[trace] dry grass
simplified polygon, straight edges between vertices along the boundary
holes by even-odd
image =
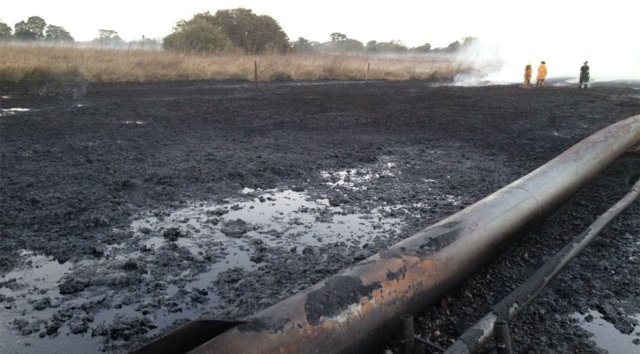
[[[250,56],[242,55],[223,55],[209,56],[177,53],[160,50],[140,50],[29,46],[7,43],[0,45],[0,81],[18,82],[25,81],[68,80],[85,80],[89,82],[133,82],[187,80],[254,80],[254,62],[258,63],[258,81],[291,80],[363,80],[367,79],[408,80],[412,79],[445,81],[452,80],[456,74],[473,70],[469,65],[452,59],[428,55],[412,56],[380,56],[324,54],[320,55],[299,55],[295,54]]]

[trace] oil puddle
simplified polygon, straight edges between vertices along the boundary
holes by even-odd
[[[20,266],[0,278],[0,298],[3,309],[2,321],[5,326],[0,327],[0,338],[4,336],[4,330],[17,319],[32,320],[39,320],[52,313],[45,310],[57,307],[62,297],[58,291],[58,283],[63,276],[70,271],[70,263],[60,264],[49,257],[35,254],[29,251],[23,250],[20,255],[22,259]]]
[[[0,278],[0,304],[2,311],[0,326],[0,353],[68,353],[70,347],[79,352],[91,352],[97,347],[96,340],[90,336],[84,337],[77,336],[69,337],[70,331],[66,329],[62,329],[55,338],[47,337],[47,331],[52,329],[51,318],[56,315],[64,300],[58,289],[59,281],[71,270],[72,264],[68,263],[61,264],[49,257],[35,254],[29,251],[24,250],[20,253],[22,260],[20,266]]]
[[[402,225],[399,218],[387,216],[393,208],[378,208],[366,213],[355,213],[330,204],[327,198],[312,198],[307,193],[288,190],[259,191],[244,189],[239,197],[219,203],[192,202],[179,209],[152,212],[132,222],[128,230],[112,230],[122,234],[123,243],[103,247],[101,258],[59,264],[50,258],[23,251],[23,265],[0,279],[0,306],[4,307],[0,332],[0,352],[22,353],[63,352],[98,352],[104,343],[118,345],[139,334],[150,336],[160,334],[176,322],[200,318],[204,312],[222,316],[233,311],[222,299],[217,282],[220,274],[240,268],[249,272],[268,265],[266,259],[274,248],[306,255],[307,248],[340,242],[358,246],[396,232]]]
[[[10,283],[17,284],[12,286],[13,289],[24,289],[30,286],[35,289],[47,291],[55,287],[57,282],[65,273],[69,271],[70,267],[68,263],[61,264],[55,261],[50,257],[34,254],[32,251],[22,250],[20,254],[22,260],[21,262],[22,266],[18,269],[5,274],[2,278],[3,283]],[[0,288],[0,293],[3,293],[4,288]]]
[[[602,314],[598,311],[590,309],[586,315],[578,313],[571,314],[570,317],[578,321],[578,325],[586,331],[592,333],[597,347],[605,350],[612,354],[619,354],[640,353],[640,313],[628,316],[634,320],[635,325],[631,334],[624,334],[614,327],[614,325],[604,319]]]
[[[0,306],[5,307],[0,332],[0,352],[34,353],[45,352],[98,352],[103,344],[117,345],[136,335],[152,336],[162,333],[177,321],[194,320],[205,314],[221,318],[234,313],[224,298],[220,275],[237,272],[238,268],[250,272],[270,267],[270,254],[293,254],[301,258],[316,254],[321,247],[357,248],[396,236],[405,225],[407,216],[420,217],[431,204],[460,202],[457,197],[437,194],[439,181],[424,179],[436,196],[424,202],[411,205],[396,205],[388,204],[357,207],[347,201],[291,190],[255,190],[246,188],[235,198],[215,202],[203,201],[187,202],[177,209],[151,211],[140,215],[125,230],[114,229],[122,243],[102,247],[100,258],[83,260],[75,263],[58,264],[49,258],[24,252],[25,265],[2,278]],[[400,175],[394,163],[386,161],[376,167],[352,169],[325,174],[336,187],[358,189],[385,175]],[[223,283],[232,278],[222,276]]]
[[[179,320],[198,318],[201,314],[201,304],[208,303],[214,309],[219,308],[215,294],[207,291],[208,282],[197,277],[198,262],[177,267],[176,263],[194,260],[187,252],[169,251],[174,245],[164,246],[153,252],[133,250],[125,244],[111,246],[106,250],[102,259],[60,264],[51,258],[24,251],[22,265],[0,279],[0,304],[2,311],[0,322],[0,353],[90,353],[100,351],[107,338],[111,345],[122,344],[135,334],[156,335]],[[229,261],[221,266],[220,270],[228,269],[248,261],[248,255],[237,252],[229,256]],[[156,258],[165,259],[174,267],[155,267],[159,264]],[[202,258],[199,265],[204,270]]]
[[[219,274],[236,268],[251,271],[262,265],[270,249],[282,249],[304,255],[310,248],[340,242],[358,247],[379,237],[386,237],[402,227],[400,218],[384,216],[391,208],[377,208],[366,214],[349,212],[330,204],[328,199],[314,199],[305,193],[288,190],[257,191],[245,188],[241,193],[244,197],[217,204],[206,202],[192,202],[183,208],[168,212],[155,212],[151,215],[131,222],[130,230],[138,244],[124,249],[139,248],[135,254],[124,254],[124,258],[136,259],[149,264],[158,263],[158,254],[182,250],[179,259],[202,260],[201,265],[196,271],[186,269],[181,273],[174,274],[166,293],[168,298],[185,291],[192,293],[206,290],[208,299],[207,308],[222,308],[215,284]],[[198,317],[197,312],[190,313],[188,309],[183,309],[183,314]]]
[[[26,108],[8,108],[6,109],[0,109],[0,117],[14,116],[19,114],[22,113],[31,111],[30,109]]]
[[[322,171],[321,174],[322,178],[326,180],[325,185],[326,184],[332,187],[341,187],[353,190],[366,190],[368,185],[374,180],[383,177],[394,177],[399,173],[396,169],[396,163],[387,158],[382,157],[380,162],[370,168],[358,168],[333,171]]]
[[[348,212],[337,206],[332,206],[328,199],[314,199],[303,193],[290,190],[257,192],[246,188],[243,192],[249,200],[237,200],[222,204],[213,204],[204,202],[192,203],[167,215],[150,216],[132,222],[131,228],[141,240],[141,245],[154,248],[161,247],[167,243],[174,243],[190,250],[194,254],[208,248],[223,246],[227,251],[258,245],[293,248],[297,247],[300,253],[305,246],[317,246],[328,243],[341,242],[356,244],[371,242],[374,238],[383,236],[391,230],[396,230],[402,226],[399,218],[385,217],[382,213],[392,208],[377,208],[366,214]],[[167,232],[173,232],[177,237],[173,241]],[[177,226],[177,230],[169,231]]]

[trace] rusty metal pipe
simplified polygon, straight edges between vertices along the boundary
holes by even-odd
[[[547,214],[575,193],[607,166],[632,146],[640,142],[640,114],[612,125],[592,135],[534,171],[467,208],[364,260],[319,283],[245,319],[246,323],[228,330],[193,350],[192,353],[306,353],[365,352],[397,332],[400,325],[399,315],[423,310],[490,260],[499,245],[530,222]]]
[[[469,354],[479,351],[488,340],[499,322],[506,322],[514,317],[529,303],[534,299],[537,295],[566,265],[591,243],[602,230],[606,226],[618,215],[640,197],[640,180],[638,180],[626,195],[598,218],[581,234],[555,254],[521,285],[493,307],[492,311],[466,330],[450,348],[443,354]]]

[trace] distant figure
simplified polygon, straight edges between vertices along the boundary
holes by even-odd
[[[546,78],[547,74],[547,70],[545,61],[541,61],[541,63],[538,67],[537,78],[536,87],[541,87],[543,84]]]
[[[587,90],[590,77],[588,62],[589,61],[585,61],[583,65],[580,69],[579,88],[580,89],[584,86],[585,90],[586,88]]]
[[[526,88],[530,88],[531,86],[532,68],[531,64],[527,64],[525,67],[524,80],[524,87]]]

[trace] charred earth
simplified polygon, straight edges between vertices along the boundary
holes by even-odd
[[[127,352],[187,321],[202,318],[233,319],[256,312],[460,210],[541,165],[600,128],[640,112],[638,83],[596,85],[586,92],[567,85],[528,91],[516,86],[457,87],[432,85],[422,82],[352,82],[253,84],[228,82],[152,83],[148,84],[97,84],[86,87],[58,87],[53,91],[42,85],[0,84],[0,314],[0,353]],[[586,330],[584,324],[601,318],[625,336],[626,347],[639,351],[640,276],[640,205],[636,203],[609,226],[511,325],[515,351],[537,353],[597,353],[608,348]],[[640,153],[636,150],[625,154],[552,216],[518,235],[493,262],[417,318],[419,334],[445,347],[553,254],[626,192],[640,175]]]

